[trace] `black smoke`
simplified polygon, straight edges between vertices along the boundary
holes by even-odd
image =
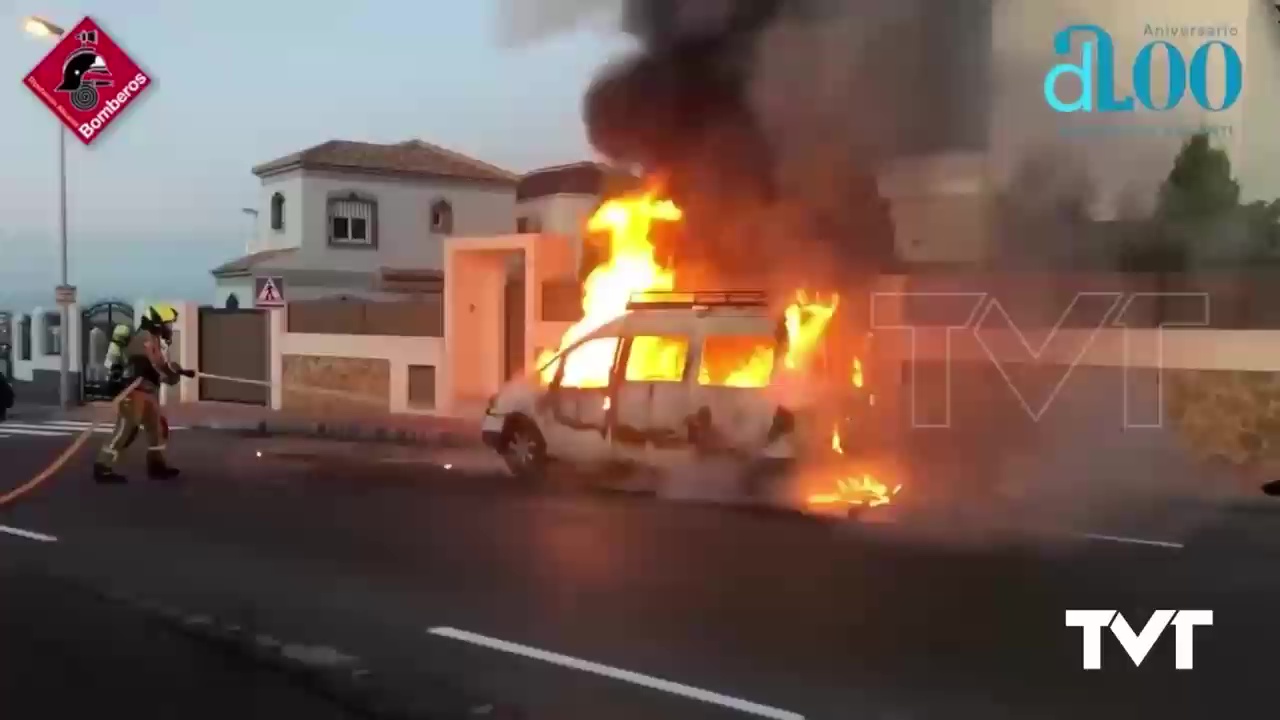
[[[599,152],[665,178],[668,192],[686,209],[686,220],[670,239],[682,282],[757,285],[770,278],[837,286],[845,278],[882,271],[892,264],[894,230],[888,203],[878,190],[877,175],[897,158],[985,147],[986,62],[990,49],[990,9],[984,0],[627,0],[623,24],[642,46],[636,54],[602,70],[586,95],[583,112],[590,140]]]

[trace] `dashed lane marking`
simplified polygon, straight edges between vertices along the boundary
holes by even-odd
[[[429,634],[461,641],[496,650],[622,681],[739,711],[745,713],[774,720],[805,720],[800,714],[701,689],[667,680],[535,648],[449,627],[437,627],[426,630]]]
[[[2,533],[24,538],[41,542],[58,542],[57,538],[53,536],[45,534],[8,526],[0,525],[0,533]]]
[[[1183,549],[1185,544],[1169,541],[1155,540],[1091,533],[1080,533],[1079,536],[1091,540],[1104,541],[1176,549]]]

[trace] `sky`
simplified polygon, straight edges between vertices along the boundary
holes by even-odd
[[[527,45],[503,42],[500,0],[373,0],[320,3],[303,0],[172,2],[157,0],[0,0],[0,73],[10,77],[0,89],[0,310],[51,304],[58,279],[57,156],[59,121],[21,82],[53,44],[22,32],[22,18],[36,14],[68,29],[88,14],[153,78],[154,85],[88,148],[68,133],[66,146],[70,282],[79,287],[82,304],[108,296],[213,300],[212,267],[243,253],[253,220],[239,209],[256,205],[258,181],[250,167],[334,138],[385,143],[421,138],[515,171],[593,158],[580,121],[580,99],[596,69],[628,48],[628,41],[610,28],[610,18]]]

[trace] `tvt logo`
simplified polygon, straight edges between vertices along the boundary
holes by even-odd
[[[1140,632],[1136,632],[1124,617],[1116,610],[1079,610],[1066,610],[1065,617],[1066,627],[1081,627],[1083,634],[1083,656],[1082,669],[1098,671],[1101,667],[1102,628],[1109,628],[1136,666],[1140,666],[1156,642],[1171,624],[1175,629],[1175,668],[1181,670],[1193,669],[1193,631],[1196,626],[1213,626],[1213,610],[1156,610]]]
[[[1176,46],[1163,39],[1146,44],[1138,54],[1132,68],[1132,84],[1138,101],[1147,109],[1157,111],[1171,110],[1181,103],[1189,89],[1197,104],[1206,111],[1219,112],[1231,107],[1239,100],[1243,87],[1243,64],[1240,56],[1230,43],[1215,40],[1202,44],[1193,55],[1189,63]],[[1044,95],[1049,106],[1059,113],[1092,112],[1135,112],[1134,96],[1116,97],[1114,44],[1108,32],[1096,24],[1069,25],[1054,36],[1054,49],[1056,54],[1065,56],[1071,54],[1073,34],[1092,35],[1094,39],[1080,42],[1080,64],[1062,63],[1052,68],[1044,79]],[[1225,69],[1223,96],[1217,107],[1209,96],[1208,67],[1211,53],[1216,46],[1222,50]],[[1157,48],[1163,48],[1167,58],[1169,71],[1167,93],[1163,106],[1157,104],[1152,91],[1152,65]],[[1064,75],[1073,75],[1080,79],[1081,95],[1072,102],[1065,102],[1058,96],[1057,83]]]

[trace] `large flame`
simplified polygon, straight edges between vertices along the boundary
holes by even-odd
[[[588,220],[587,230],[591,232],[608,232],[610,239],[609,258],[591,271],[584,284],[583,318],[564,332],[558,349],[545,351],[538,360],[544,382],[551,382],[557,368],[546,365],[553,356],[588,334],[624,314],[630,295],[641,292],[672,290],[674,282],[673,273],[657,262],[649,233],[654,221],[679,221],[683,213],[672,201],[658,198],[654,191],[639,195],[608,200]],[[618,341],[587,344],[569,357],[564,369],[564,384],[573,387],[607,387]],[[652,353],[669,358],[668,363],[679,360],[676,347],[633,347],[632,352]]]
[[[545,351],[538,359],[542,381],[550,384],[558,369],[551,359],[595,330],[623,315],[633,293],[668,291],[674,288],[674,272],[658,263],[649,234],[655,222],[673,222],[682,219],[681,209],[652,190],[607,201],[588,219],[588,232],[606,232],[610,238],[609,257],[591,272],[585,281],[582,304],[583,318],[564,333],[557,349]],[[709,340],[697,373],[701,383],[743,388],[757,388],[769,385],[777,353],[772,338],[715,338],[724,345],[713,352]],[[781,359],[785,372],[801,374],[811,371],[821,341],[840,303],[837,294],[825,299],[800,289],[783,314],[788,344]],[[632,341],[627,370],[629,380],[674,380],[683,377],[688,349],[681,340],[639,336]],[[618,347],[617,339],[602,339],[584,344],[565,359],[562,382],[565,386],[607,388]],[[876,506],[888,503],[901,487],[890,488],[867,475],[837,479],[835,492],[811,495],[808,502],[817,505],[839,503]],[[862,362],[855,358],[850,379],[855,388],[864,387]],[[831,437],[832,449],[843,456],[838,428]]]

